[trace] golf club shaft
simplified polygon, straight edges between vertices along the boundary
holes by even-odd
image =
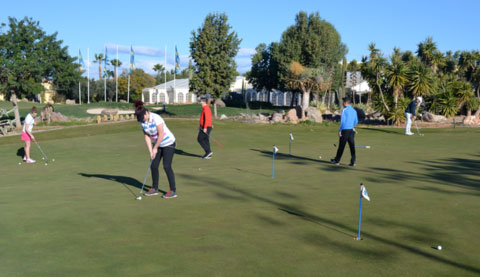
[[[207,134],[208,137],[214,140],[215,143],[222,148],[224,147],[212,136],[206,132],[202,129],[200,127],[200,129],[203,133]]]
[[[146,175],[145,175],[142,187],[140,191],[139,195],[141,195],[144,189],[144,188],[148,174],[150,170],[151,166],[153,162],[153,159],[152,159],[149,164],[148,168],[147,169]]]
[[[47,157],[40,146],[38,142],[35,142],[35,143],[42,154],[46,162],[48,159]]]

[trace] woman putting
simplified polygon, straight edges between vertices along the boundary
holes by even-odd
[[[172,198],[177,197],[176,190],[174,173],[171,165],[175,151],[176,143],[173,133],[169,130],[164,121],[158,114],[151,113],[144,107],[144,103],[140,100],[136,100],[134,105],[136,109],[135,112],[138,122],[140,122],[143,130],[146,144],[152,161],[151,165],[152,179],[153,182],[152,187],[149,191],[145,193],[145,196],[151,196],[158,195],[159,170],[158,170],[161,158],[163,157],[163,166],[168,178],[170,189],[162,198]]]
[[[32,159],[31,160],[30,154],[31,142],[32,140],[36,143],[35,137],[32,135],[33,126],[35,123],[35,118],[37,114],[37,109],[34,105],[31,109],[30,113],[25,117],[23,129],[21,134],[21,138],[25,143],[25,145],[24,150],[25,154],[23,158],[23,161],[27,163],[35,163],[36,161]]]

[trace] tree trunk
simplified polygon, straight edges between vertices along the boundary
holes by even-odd
[[[377,72],[376,79],[376,83],[380,93],[382,100],[383,105],[384,105],[388,112],[390,112],[390,110],[388,106],[385,101],[384,97],[383,92],[379,83],[379,77]]]
[[[19,111],[16,94],[14,93],[12,93],[10,99],[14,107],[14,111],[15,121],[16,129],[18,130],[22,128],[19,112]]]
[[[305,116],[305,112],[308,107],[309,107],[310,91],[308,90],[309,91],[304,91],[302,95],[302,118],[306,117]]]
[[[103,79],[102,78],[101,69],[101,62],[99,62],[99,80]]]
[[[217,106],[215,101],[214,103],[214,116],[216,120],[217,118]]]

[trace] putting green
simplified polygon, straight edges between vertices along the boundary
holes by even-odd
[[[334,143],[338,144],[337,126],[305,125],[257,125],[229,122],[216,122],[212,135],[225,147],[220,148],[212,142],[213,160],[203,160],[198,157],[203,154],[196,140],[197,121],[167,119],[167,124],[177,138],[178,146],[173,165],[177,181],[179,198],[166,200],[158,196],[135,200],[148,165],[147,152],[139,125],[134,122],[79,127],[35,134],[45,153],[56,161],[44,167],[39,150],[32,147],[32,155],[39,163],[18,165],[17,150],[22,147],[19,136],[0,138],[0,246],[0,276],[169,276],[173,275],[228,276],[292,276],[368,276],[374,275],[457,276],[480,275],[478,231],[480,227],[480,146],[477,142],[480,129],[467,128],[423,130],[426,136],[404,137],[402,129],[378,129],[358,128],[357,145],[369,145],[371,149],[357,148],[357,167],[347,167],[350,155],[347,147],[340,167],[328,163],[335,153]],[[366,185],[372,202],[363,201],[362,241],[355,241],[358,224],[359,186],[362,181]],[[273,143],[280,149],[275,160],[275,179],[271,177]],[[289,132],[294,134],[292,157],[288,155]],[[161,169],[160,189],[168,190],[165,174]],[[443,245],[441,252],[431,247]]]

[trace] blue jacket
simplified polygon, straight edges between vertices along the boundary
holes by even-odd
[[[415,115],[415,113],[417,104],[416,100],[412,100],[414,101],[411,101],[409,105],[408,105],[406,110],[404,111],[407,113],[411,113],[414,117]]]
[[[341,117],[341,123],[339,131],[340,132],[343,130],[353,129],[358,123],[358,118],[357,113],[354,108],[350,105],[348,105],[343,109]]]

